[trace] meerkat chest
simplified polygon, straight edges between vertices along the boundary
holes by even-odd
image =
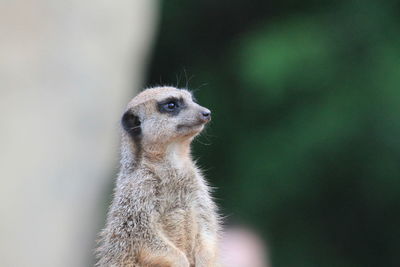
[[[198,206],[199,194],[201,194],[199,185],[196,182],[198,178],[194,173],[182,173],[176,172],[167,179],[164,179],[159,188],[160,192],[158,200],[160,211],[159,209],[160,215],[159,222],[161,225],[164,233],[176,246],[190,254],[190,252],[194,246],[196,236],[198,232]]]
[[[190,209],[196,203],[199,192],[199,187],[196,180],[195,174],[183,172],[179,172],[175,170],[170,170],[167,175],[168,176],[161,177],[160,182],[158,185],[158,200],[160,207],[160,213],[170,213],[176,210],[183,210]]]

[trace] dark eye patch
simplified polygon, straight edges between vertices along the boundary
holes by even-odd
[[[183,99],[184,98],[169,97],[157,103],[157,108],[160,113],[166,113],[172,115],[170,116],[175,116],[179,114],[181,110],[185,109],[186,107],[186,105]]]

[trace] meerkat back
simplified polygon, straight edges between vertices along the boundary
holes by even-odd
[[[158,87],[145,90],[131,100],[121,120],[122,129],[121,148],[121,165],[114,192],[114,197],[108,213],[106,225],[100,236],[97,266],[125,267],[129,266],[142,267],[154,266],[165,267],[211,267],[218,266],[218,236],[220,229],[216,206],[212,200],[209,188],[204,178],[193,162],[190,153],[190,143],[203,129],[205,125],[211,118],[211,112],[193,101],[192,94],[187,90],[170,87]]]

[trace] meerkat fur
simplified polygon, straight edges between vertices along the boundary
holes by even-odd
[[[198,168],[194,164],[190,154],[190,145],[195,136],[199,134],[211,117],[211,112],[194,101],[192,95],[189,91],[172,87],[158,87],[144,90],[130,101],[121,121],[122,128],[121,149],[121,166],[114,191],[114,198],[108,213],[105,229],[101,232],[97,266],[102,267],[212,267],[218,266],[218,238],[220,229],[216,206],[210,195],[210,189]]]

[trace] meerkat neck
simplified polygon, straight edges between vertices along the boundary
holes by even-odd
[[[159,163],[164,165],[169,163],[176,166],[182,163],[186,163],[191,162],[190,147],[191,140],[184,140],[186,141],[174,142],[170,143],[163,146],[158,145],[153,147],[151,146],[144,148],[142,154],[143,159],[152,164],[157,164]]]
[[[182,167],[192,163],[190,151],[191,151],[190,146],[192,140],[186,140],[182,141],[178,141],[163,145],[158,144],[153,146],[151,145],[144,146],[122,146],[121,153],[121,166],[124,170],[129,172],[133,171],[143,164],[150,165],[163,165],[161,166],[169,165],[175,168],[182,168]],[[126,148],[130,147],[130,149]]]
[[[165,155],[165,160],[173,165],[177,167],[181,167],[183,164],[187,164],[192,162],[190,151],[190,141],[186,141],[188,142],[179,142],[170,144],[167,148]]]

